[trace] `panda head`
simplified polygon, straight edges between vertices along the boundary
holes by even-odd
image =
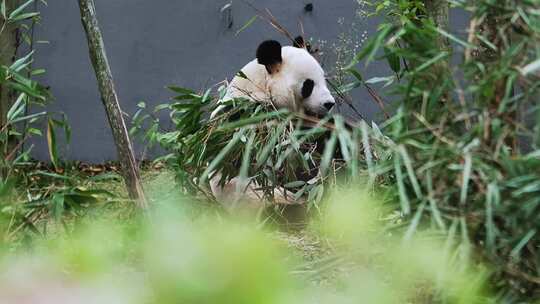
[[[257,62],[265,67],[267,74],[267,89],[275,99],[275,103],[281,107],[287,107],[297,110],[302,110],[310,114],[319,115],[325,115],[335,106],[335,100],[328,89],[323,69],[318,62],[309,52],[302,38],[298,37],[295,41],[295,45],[282,47],[280,43],[274,40],[268,40],[261,43],[257,50],[256,54]]]

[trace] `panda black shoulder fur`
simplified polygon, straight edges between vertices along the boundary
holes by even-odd
[[[275,40],[268,40],[261,43],[256,52],[256,58],[242,68],[242,76],[235,76],[230,83],[222,101],[243,97],[255,102],[266,103],[271,103],[277,108],[287,108],[293,111],[304,112],[311,115],[322,116],[328,113],[335,106],[335,101],[327,86],[324,72],[318,61],[309,53],[309,47],[304,42],[303,38],[297,37],[293,46],[283,46]],[[234,209],[238,201],[248,202],[250,208],[259,209],[267,205],[261,199],[261,194],[256,190],[256,186],[246,188],[244,193],[236,193],[238,179],[234,178],[224,185],[220,185],[221,175],[216,173],[210,182],[212,193],[227,209]],[[286,198],[284,189],[276,189],[276,202],[287,205],[293,203]],[[224,110],[224,106],[220,106],[212,113],[211,117],[215,117],[219,112]],[[233,202],[233,207],[227,204]],[[279,197],[283,195],[283,201]],[[241,207],[247,207],[243,203]]]
[[[237,76],[233,78],[228,87],[223,101],[241,97],[257,102],[270,102],[277,108],[287,108],[294,111],[300,111],[315,115],[324,115],[334,107],[335,101],[327,86],[324,71],[316,59],[311,55],[302,38],[298,36],[295,40],[294,46],[283,46],[275,40],[268,40],[261,43],[256,52],[256,58],[250,62],[241,69],[244,77]],[[212,117],[224,109],[221,105],[212,113]]]

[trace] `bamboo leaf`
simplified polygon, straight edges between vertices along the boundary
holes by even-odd
[[[168,86],[167,88],[172,91],[176,93],[178,93],[188,95],[193,95],[198,96],[194,91],[186,88],[175,86]]]
[[[384,53],[390,67],[394,73],[398,74],[401,70],[401,61],[400,57],[393,52],[392,51],[389,47],[384,47]]]
[[[429,60],[424,63],[417,68],[415,69],[413,73],[418,73],[426,69],[432,65],[433,65],[439,61],[443,60],[444,59],[449,56],[449,53],[447,52],[441,52],[440,54]]]
[[[56,135],[54,125],[54,123],[52,119],[48,119],[47,128],[47,138],[48,148],[50,159],[54,167],[57,168],[58,166],[58,158],[56,140]]]
[[[430,206],[430,208],[436,223],[442,231],[446,231],[446,226],[443,219],[441,215],[441,213],[434,198],[432,177],[431,171],[429,168],[426,173],[426,181],[428,192],[428,199]]]
[[[495,226],[493,209],[494,205],[497,205],[499,198],[498,187],[496,183],[490,183],[488,186],[486,200],[486,220],[485,224],[486,232],[486,247],[489,253],[494,254],[495,252],[496,226]]]
[[[253,125],[262,122],[262,121],[282,116],[290,111],[283,109],[278,111],[266,113],[254,116],[222,125],[218,130],[221,131],[227,131],[250,125]]]
[[[390,35],[394,28],[391,24],[384,24],[380,30],[379,28],[378,34],[368,42],[366,46],[358,53],[357,53],[353,59],[343,70],[351,70],[363,59],[367,57],[366,62],[366,66],[373,60],[376,54],[379,49],[383,44],[384,40]]]
[[[15,119],[11,121],[11,124],[14,124],[18,122],[25,121],[29,121],[37,118],[43,116],[47,115],[47,112],[39,112],[41,113],[37,113],[25,116],[20,117]]]
[[[443,30],[442,28],[438,27],[436,29],[440,34],[457,43],[465,47],[473,50],[477,49],[477,47],[476,46],[469,43],[460,39],[453,35]]]
[[[257,161],[255,167],[257,171],[260,168],[265,164],[269,157],[272,151],[276,146],[277,140],[284,130],[289,120],[288,119],[282,123],[272,135],[267,143],[257,156],[256,159]]]
[[[4,21],[5,20],[7,19],[6,10],[6,0],[2,0],[0,3],[0,13],[2,16]]]
[[[52,210],[53,216],[56,221],[60,221],[64,212],[65,208],[64,204],[65,202],[65,196],[62,194],[57,194],[53,196],[52,201]]]
[[[518,260],[520,255],[521,250],[525,247],[530,240],[536,235],[536,229],[531,229],[520,241],[512,250],[510,254],[510,255],[514,260]]]
[[[31,51],[30,53],[23,57],[15,61],[9,68],[12,71],[18,72],[31,63],[31,59],[33,54],[34,54],[34,51]]]
[[[34,69],[36,70],[32,70],[31,73],[32,76],[37,76],[42,75],[46,73],[46,70],[44,69]]]
[[[465,204],[466,202],[469,184],[472,168],[472,157],[471,153],[467,152],[464,157],[464,165],[462,177],[462,182],[460,198],[460,204]]]
[[[294,182],[290,182],[284,185],[283,187],[289,189],[294,188],[298,188],[303,186],[307,184],[306,183],[305,181],[292,181]]]
[[[413,167],[412,162],[409,156],[405,147],[406,146],[400,145],[398,148],[400,154],[403,159],[407,172],[407,174],[412,184],[415,193],[417,197],[417,198],[421,199],[423,196],[420,186]]]
[[[361,121],[360,127],[361,125],[362,139],[362,143],[366,160],[368,171],[370,177],[369,184],[372,184],[375,180],[376,176],[373,167],[373,158],[371,150],[371,146],[369,140],[369,136],[367,123],[365,121]]]
[[[25,110],[26,106],[25,101],[26,94],[25,93],[21,93],[14,104],[12,106],[9,110],[6,116],[7,118],[8,123],[12,121],[14,119]]]
[[[404,215],[409,215],[411,211],[409,198],[408,197],[406,193],[406,188],[403,181],[403,175],[401,167],[401,161],[399,156],[400,155],[396,153],[394,156],[394,169],[396,177],[396,180],[398,184],[398,189],[402,211]]]
[[[6,0],[2,0],[2,2],[0,2],[0,13],[4,19],[5,20],[7,19],[6,12]]]
[[[343,119],[341,115],[335,115],[334,118],[336,127],[336,131],[338,136],[341,152],[346,163],[349,164],[351,163],[351,156],[350,147],[352,147],[352,140],[350,136],[350,132],[347,131],[344,125]]]
[[[201,176],[199,184],[204,185],[207,181],[209,176],[217,167],[240,140],[243,135],[244,135],[245,129],[241,129],[234,134],[232,139],[218,154],[211,162]]]
[[[257,19],[257,15],[255,15],[246,22],[235,34],[235,36],[239,35],[240,33],[246,29]]]
[[[244,153],[242,159],[242,163],[240,168],[239,181],[236,185],[236,193],[242,193],[247,185],[248,175],[249,170],[251,163],[251,154],[253,149],[255,138],[256,132],[251,132],[251,133],[245,147]]]
[[[418,209],[415,214],[404,236],[404,241],[406,242],[411,240],[418,227],[419,224],[425,208],[426,203],[424,202],[423,202]]]
[[[17,16],[10,21],[14,21],[13,22],[21,21],[33,18],[34,17],[38,16],[41,14],[38,12],[33,12],[29,13],[24,13]]]
[[[520,73],[524,76],[528,76],[529,74],[536,73],[539,69],[540,71],[540,58],[528,64],[519,70],[522,72]]]
[[[326,144],[323,154],[320,166],[320,169],[322,176],[325,176],[327,172],[331,165],[332,160],[335,153],[336,142],[337,140],[337,136],[335,132],[333,132],[331,136],[331,137]]]
[[[36,0],[28,0],[28,1],[21,5],[10,13],[8,19],[10,21],[14,21],[15,18],[19,15],[31,4]]]

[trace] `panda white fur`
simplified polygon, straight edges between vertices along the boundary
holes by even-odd
[[[327,86],[324,71],[318,62],[308,51],[301,37],[297,37],[294,46],[282,46],[278,41],[268,40],[261,43],[256,52],[256,58],[241,69],[241,75],[235,76],[228,86],[227,91],[222,101],[243,97],[256,102],[270,102],[277,108],[287,108],[291,110],[319,116],[327,114],[335,105],[335,101]],[[212,192],[218,201],[224,204],[227,209],[232,209],[239,201],[243,201],[243,208],[247,202],[249,206],[257,209],[266,206],[261,194],[256,189],[258,185],[241,186],[238,178],[234,178],[225,185],[220,185],[221,174],[214,175],[210,182]],[[286,197],[284,189],[275,189],[275,202],[288,204],[293,203]],[[212,113],[211,117],[215,117],[224,107],[220,106]]]

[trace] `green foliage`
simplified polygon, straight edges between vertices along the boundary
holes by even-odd
[[[38,232],[35,223],[48,214],[53,213],[58,220],[67,210],[80,204],[80,199],[89,198],[92,194],[81,190],[72,185],[55,193],[49,191],[54,182],[42,191],[33,191],[29,190],[25,198],[18,197],[17,193],[23,185],[31,187],[32,176],[25,175],[25,167],[31,158],[30,154],[32,146],[25,145],[32,136],[43,136],[42,125],[46,123],[46,134],[51,160],[56,167],[59,163],[56,129],[60,128],[64,129],[68,142],[70,135],[70,129],[63,114],[49,112],[41,110],[51,100],[51,96],[47,88],[34,79],[37,75],[42,75],[46,70],[33,67],[34,53],[33,29],[39,21],[40,15],[38,11],[29,11],[37,8],[38,0],[32,0],[21,2],[20,6],[16,7],[5,0],[0,2],[0,13],[2,17],[2,27],[0,31],[0,35],[8,35],[7,30],[13,28],[27,45],[30,51],[19,58],[14,58],[13,62],[1,62],[0,67],[0,84],[2,93],[2,107],[10,106],[0,119],[0,225],[2,233],[2,239],[10,239],[14,232],[21,230]]]
[[[2,156],[0,160],[0,185],[6,185],[12,177],[12,170],[29,159],[30,148],[24,149],[24,144],[30,137],[43,135],[39,125],[44,119],[47,123],[47,139],[52,162],[57,166],[58,156],[56,144],[56,134],[55,129],[59,127],[63,128],[69,141],[69,128],[64,115],[35,110],[36,108],[44,107],[51,98],[48,89],[32,78],[42,74],[46,71],[32,66],[34,53],[32,32],[34,27],[39,20],[40,16],[39,12],[29,11],[32,4],[37,4],[37,0],[26,1],[8,11],[5,0],[0,4],[0,12],[3,18],[0,35],[7,35],[6,30],[8,24],[15,25],[18,29],[18,33],[28,45],[31,50],[28,54],[16,59],[11,63],[1,63],[0,68],[0,84],[4,90],[9,90],[8,99],[6,104],[11,106],[6,113],[6,117],[2,117],[0,129],[0,152]],[[27,21],[31,21],[30,27]]]
[[[20,176],[24,175],[29,182],[23,183],[16,183],[14,179],[10,179],[8,184],[0,189],[0,246],[3,242],[13,245],[22,239],[33,235],[46,236],[48,231],[63,227],[67,228],[69,223],[84,217],[92,210],[118,200],[118,196],[106,190],[101,186],[96,185],[101,179],[108,180],[107,176],[90,177],[84,176],[77,176],[74,171],[63,174],[38,169],[23,171],[19,168],[15,172]]]
[[[320,202],[325,192],[324,184],[336,184],[338,172],[344,171],[342,182],[358,178],[359,173],[357,169],[359,160],[358,142],[360,137],[360,132],[350,132],[341,116],[320,119],[309,117],[283,109],[275,111],[270,104],[253,102],[243,99],[236,99],[219,104],[227,109],[210,119],[208,113],[216,109],[217,105],[209,90],[201,95],[184,88],[170,87],[174,92],[179,93],[172,103],[158,106],[152,115],[143,115],[140,110],[134,117],[134,127],[132,133],[142,129],[145,121],[152,118],[152,122],[144,136],[150,143],[157,143],[170,153],[163,157],[175,168],[179,181],[187,193],[202,194],[207,198],[213,197],[207,189],[209,179],[219,173],[223,184],[238,176],[242,183],[237,190],[242,191],[251,184],[259,185],[265,199],[271,202],[276,200],[276,188],[284,188],[290,200],[304,200],[311,204]],[[166,110],[174,125],[174,129],[169,131],[160,130],[157,113]],[[337,150],[343,157],[334,157]],[[330,138],[329,144],[325,144],[325,138]]]
[[[20,146],[13,147],[10,143],[17,140],[22,141],[27,140],[26,136],[35,135],[41,135],[41,131],[33,126],[39,120],[47,116],[47,112],[40,112],[29,114],[27,110],[29,106],[34,104],[43,105],[45,101],[49,99],[49,94],[47,90],[36,82],[28,78],[22,73],[23,69],[28,67],[31,62],[31,58],[32,53],[16,61],[10,67],[0,66],[0,84],[10,88],[16,92],[17,96],[16,100],[9,109],[5,118],[5,123],[1,126],[0,139],[0,146],[2,150],[3,159],[0,162],[0,167],[2,170],[2,179],[6,179],[9,174],[9,169],[13,167],[17,162],[17,158]],[[20,125],[25,129],[21,130]],[[19,155],[27,156],[23,153]]]
[[[540,82],[538,61],[540,29],[537,3],[532,1],[478,1],[473,5],[465,1],[452,1],[453,5],[470,12],[469,38],[464,39],[436,26],[422,1],[386,0],[373,3],[379,13],[386,13],[387,21],[381,24],[378,32],[353,59],[346,69],[355,81],[337,88],[338,92],[347,91],[370,83],[385,82],[395,96],[396,110],[393,116],[379,126],[363,123],[345,123],[340,116],[314,120],[301,114],[278,111],[269,106],[237,100],[225,105],[231,108],[210,119],[207,115],[217,107],[209,93],[200,94],[181,88],[171,88],[179,94],[173,103],[158,107],[156,111],[167,110],[173,122],[173,131],[162,131],[155,114],[144,116],[139,112],[135,119],[137,129],[149,118],[153,120],[146,138],[170,152],[165,158],[175,166],[179,181],[186,192],[211,197],[206,183],[214,174],[221,173],[222,183],[239,176],[242,182],[239,191],[254,181],[265,194],[265,199],[272,201],[277,188],[286,188],[295,200],[306,201],[312,206],[319,206],[323,198],[341,181],[346,184],[365,179],[370,188],[388,187],[400,211],[399,218],[404,241],[413,239],[427,229],[433,229],[442,234],[460,263],[488,263],[494,267],[487,275],[497,292],[492,299],[496,302],[516,303],[538,298],[539,271],[538,232],[540,228],[540,172],[538,91]],[[358,63],[368,64],[376,60],[385,60],[395,74],[365,81],[358,69]],[[450,65],[450,59],[460,54],[461,62]],[[441,42],[446,40],[454,44],[453,50]]]
[[[213,214],[192,219],[180,208],[177,200],[187,200],[172,187],[163,184],[155,190],[161,193],[178,193],[174,201],[161,201],[148,220],[133,219],[129,222],[114,220],[92,220],[75,226],[71,233],[58,233],[32,243],[31,249],[20,249],[0,255],[0,289],[2,300],[11,303],[45,301],[62,303],[68,300],[109,303],[306,303],[486,303],[485,269],[464,267],[453,259],[453,251],[435,233],[418,237],[402,242],[390,234],[392,224],[379,217],[387,212],[380,209],[381,203],[365,192],[343,189],[330,199],[319,220],[311,223],[309,234],[285,237],[275,232],[263,230],[254,222],[233,222]],[[307,238],[320,239],[303,248],[293,249],[291,245]],[[309,259],[301,257],[308,251],[308,247],[315,247],[320,252]]]
[[[538,139],[538,89],[540,82],[536,66],[540,33],[538,10],[538,3],[531,1],[475,1],[473,5],[466,1],[451,1],[454,5],[471,13],[472,17],[467,41],[436,27],[418,1],[379,1],[388,17],[378,33],[358,55],[349,67],[352,71],[361,59],[368,63],[384,50],[384,57],[400,81],[394,88],[399,110],[383,127],[383,132],[391,138],[392,160],[376,162],[376,167],[394,167],[392,174],[395,178],[403,212],[412,214],[410,229],[415,230],[423,223],[450,234],[450,227],[459,227],[462,243],[472,243],[477,250],[476,257],[495,265],[491,280],[498,290],[497,302],[516,302],[538,297],[540,274],[538,235],[540,228],[540,165]],[[438,44],[442,36],[455,43],[454,54],[462,53],[462,61],[456,65],[449,65],[450,52]],[[404,64],[398,66],[396,57]]]

